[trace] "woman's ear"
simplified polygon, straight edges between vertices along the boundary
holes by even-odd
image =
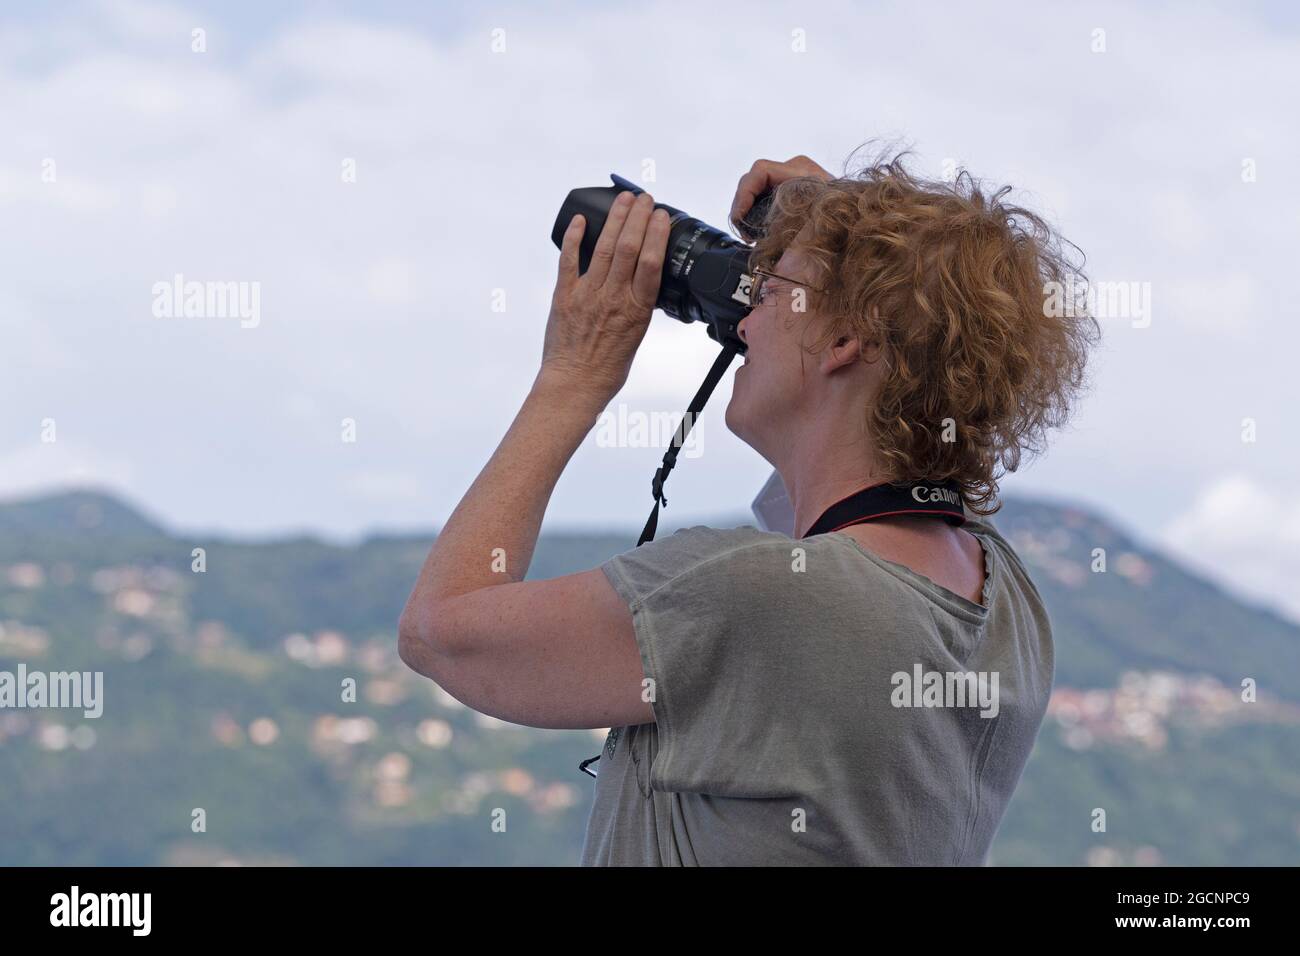
[[[820,364],[822,374],[830,374],[843,367],[854,364],[863,357],[862,345],[858,338],[848,335],[842,335],[833,342],[824,350]]]

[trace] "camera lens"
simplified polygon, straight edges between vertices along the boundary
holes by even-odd
[[[659,294],[656,307],[682,322],[704,322],[710,336],[720,343],[731,345],[741,352],[746,350],[735,329],[749,311],[751,276],[748,265],[750,247],[726,233],[673,207],[658,202],[655,207],[666,210],[671,218],[670,233]],[[582,213],[587,225],[579,250],[579,272],[585,272],[613,201],[622,191],[644,192],[638,185],[612,174],[613,186],[580,188],[571,191],[562,206],[552,231],[553,242],[559,247],[572,216]],[[757,204],[745,221],[756,236],[766,215],[767,206]]]

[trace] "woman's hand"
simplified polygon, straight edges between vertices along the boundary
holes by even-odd
[[[833,178],[831,174],[807,156],[800,155],[783,162],[761,159],[756,161],[748,172],[740,179],[730,212],[730,220],[733,225],[737,225],[751,209],[756,198],[764,192],[794,178],[807,177],[829,180]]]
[[[557,385],[571,397],[587,397],[602,410],[625,383],[637,348],[643,339],[657,299],[670,229],[668,213],[653,209],[653,198],[646,192],[635,198],[626,190],[615,199],[594,250],[588,270],[579,276],[579,246],[587,224],[584,217],[576,214],[562,238],[559,273],[546,330],[539,381]]]

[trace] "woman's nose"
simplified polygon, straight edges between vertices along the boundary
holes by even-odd
[[[741,341],[747,344],[747,340],[745,326],[746,321],[747,323],[748,315],[737,324],[737,334]]]

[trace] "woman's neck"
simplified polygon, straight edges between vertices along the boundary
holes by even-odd
[[[807,435],[792,442],[783,460],[774,464],[784,484],[795,514],[794,530],[796,538],[802,536],[830,506],[867,486],[887,480],[891,477],[878,463],[873,449],[865,440],[849,443],[832,440],[820,440],[818,435]]]

